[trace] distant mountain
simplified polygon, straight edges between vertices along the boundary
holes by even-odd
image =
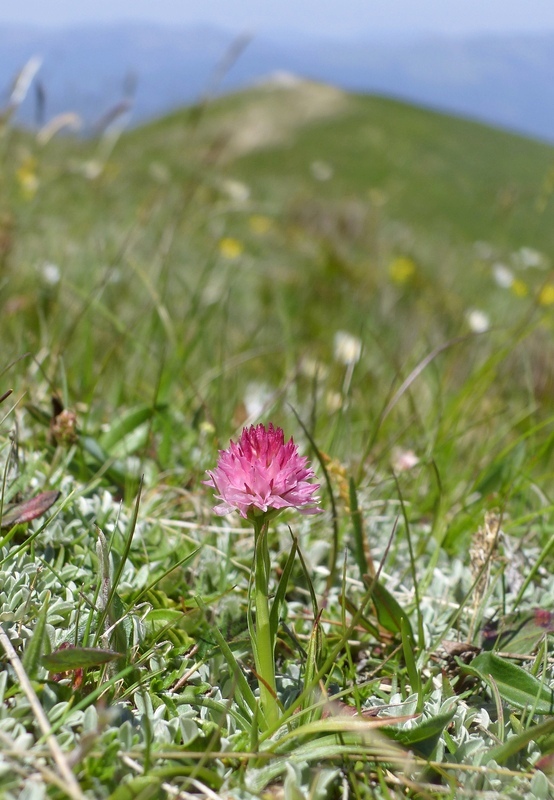
[[[52,30],[7,26],[0,28],[0,96],[6,103],[13,78],[32,55],[42,56],[42,65],[16,117],[24,124],[36,124],[64,111],[78,112],[88,130],[122,100],[125,108],[132,100],[132,122],[136,124],[197,100],[206,93],[235,89],[282,70],[354,91],[383,94],[473,118],[554,142],[554,34],[463,38],[432,38],[394,43],[368,40],[334,41],[298,37],[253,38],[249,43],[239,42],[229,32],[211,27],[178,29],[144,24],[115,25]]]

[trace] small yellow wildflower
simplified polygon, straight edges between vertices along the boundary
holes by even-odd
[[[327,472],[339,490],[340,498],[348,511],[350,506],[350,496],[348,474],[347,467],[337,459],[331,458],[328,454],[324,453],[322,455],[326,465]]]
[[[527,284],[522,280],[518,278],[515,278],[512,283],[510,288],[513,294],[518,297],[523,297],[527,296],[529,290]]]
[[[32,199],[38,190],[39,182],[36,172],[37,162],[35,158],[31,156],[26,156],[16,172],[16,176],[22,193],[25,198],[29,200]]]
[[[252,232],[258,235],[264,235],[268,233],[272,226],[272,221],[269,217],[262,215],[252,215],[249,219],[249,225]]]
[[[243,244],[237,239],[230,237],[225,237],[220,240],[219,245],[219,251],[222,256],[227,259],[234,260],[241,256],[244,250]]]
[[[539,293],[538,297],[538,301],[540,305],[547,306],[554,304],[554,284],[545,284]]]
[[[396,284],[401,285],[409,282],[414,276],[416,272],[416,266],[413,260],[407,257],[397,257],[389,265],[388,269],[391,280]]]
[[[207,421],[202,421],[199,426],[200,432],[204,435],[212,436],[216,430],[214,426],[211,422]]]

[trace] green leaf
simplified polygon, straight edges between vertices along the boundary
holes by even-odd
[[[523,612],[518,612],[501,617],[497,624],[485,626],[483,633],[483,648],[487,650],[498,649],[507,651],[508,647],[510,652],[527,655],[533,653],[544,638],[546,634],[554,632],[554,614],[545,609],[537,608],[531,611]]]
[[[148,612],[144,618],[144,622],[155,632],[158,632],[170,626],[176,626],[183,621],[186,616],[182,610],[171,608],[161,608],[159,609],[153,609]]]
[[[185,776],[192,774],[195,778],[201,780],[206,786],[219,789],[222,783],[221,778],[212,770],[195,764],[191,765],[182,763],[177,765],[168,765],[151,769],[148,775],[135,776],[123,783],[109,795],[108,800],[146,800],[153,798],[172,796],[165,792],[160,791],[162,782],[174,779],[180,780]],[[212,791],[208,796],[214,796]]]
[[[379,580],[375,580],[373,584],[372,598],[378,620],[382,627],[388,631],[395,634],[401,634],[404,626],[405,634],[410,636],[413,642],[413,632],[407,614],[393,596],[383,585]]]
[[[415,656],[415,647],[412,632],[406,617],[401,617],[401,633],[403,653],[407,671],[411,686],[412,692],[417,693],[418,697],[417,711],[420,713],[423,707],[424,700],[423,695],[421,678],[417,666]]]
[[[109,556],[104,535],[98,528],[98,554],[100,562],[101,572],[103,572],[101,594],[103,601],[103,606],[99,617],[96,644],[105,631],[106,620],[110,621],[108,627],[114,628],[113,636],[117,639],[110,641],[111,646],[115,643],[118,649],[126,649],[125,627],[130,630],[126,615],[126,610],[117,592],[119,584],[130,549],[138,518],[142,488],[142,479],[141,479],[132,514],[128,524],[124,542],[123,551],[120,556],[119,561],[115,569],[113,579],[110,584],[109,563]],[[122,620],[122,624],[116,624]],[[105,591],[107,596],[103,597]]]
[[[420,755],[426,758],[430,757],[435,749],[445,728],[453,718],[455,711],[453,710],[427,719],[411,729],[393,727],[382,728],[381,732],[386,734],[389,738]]]
[[[109,616],[111,631],[109,639],[106,643],[113,649],[122,653],[127,651],[128,644],[132,629],[132,624],[130,620],[119,594],[113,593],[109,607]]]
[[[490,652],[484,652],[471,661],[469,667],[456,659],[463,671],[475,675],[485,682],[490,684],[490,679],[494,680],[502,699],[518,708],[533,711],[537,714],[554,714],[554,691],[540,681],[524,669]]]
[[[258,769],[249,770],[248,781],[250,791],[260,793],[268,783],[275,780],[284,770],[288,763],[299,764],[306,762],[316,762],[320,768],[323,763],[342,758],[351,759],[354,753],[358,753],[366,761],[369,754],[378,761],[407,760],[407,754],[388,737],[380,736],[376,729],[383,726],[383,719],[348,719],[331,717],[302,725],[298,728],[289,730],[278,739],[269,742],[265,752],[271,752],[275,756],[266,765]]]
[[[331,506],[332,531],[331,546],[329,552],[328,568],[329,572],[326,583],[327,591],[329,591],[334,584],[339,546],[339,526],[338,521],[339,517],[332,484],[327,467],[326,461],[322,453],[318,448],[312,436],[306,426],[293,406],[290,407],[310,444],[318,461],[323,474],[328,493]]]
[[[317,683],[316,679],[319,663],[318,665],[322,644],[321,639],[322,639],[320,618],[322,612],[319,612],[314,621],[308,644],[304,680],[304,688],[317,687]],[[308,722],[320,717],[321,709],[317,709],[314,714],[308,714]],[[309,705],[314,699],[313,695],[306,698],[306,705]]]
[[[116,458],[123,459],[132,454],[144,449],[147,445],[150,437],[151,427],[150,423],[146,422],[136,428],[132,431],[115,445],[110,448],[110,453],[111,457]]]
[[[296,537],[293,537],[293,543],[280,579],[271,608],[270,615],[270,625],[271,635],[274,642],[276,637],[278,628],[280,607],[284,601],[287,587],[291,572],[293,567],[298,545]]]
[[[140,800],[148,800],[151,798],[159,797],[160,788],[163,778],[150,775],[142,775],[134,777],[130,780],[122,784],[109,796],[108,800],[135,800],[135,798],[140,798]]]
[[[304,678],[304,689],[315,689],[317,682],[316,678],[318,671],[320,658],[323,648],[323,630],[320,622],[322,611],[318,609],[317,598],[309,570],[306,563],[301,550],[299,549],[298,554],[309,590],[312,604],[312,612],[314,620],[308,645]],[[309,705],[313,701],[312,691],[306,698],[306,704]],[[315,713],[316,718],[320,713],[319,711]]]
[[[316,772],[309,789],[309,796],[310,800],[327,800],[338,795],[337,789],[343,772],[337,768],[331,769],[327,768],[321,769]]]
[[[41,657],[43,649],[44,636],[47,618],[48,609],[51,595],[48,590],[43,605],[39,613],[35,627],[32,635],[26,646],[22,661],[23,666],[30,679],[36,679],[38,676],[38,669],[40,665]]]
[[[375,624],[364,616],[359,614],[359,607],[346,597],[342,596],[341,601],[346,609],[352,616],[358,615],[357,618],[358,624],[362,627],[378,640],[381,638],[379,629]]]
[[[217,626],[213,626],[211,632],[220,648],[237,684],[237,690],[242,698],[243,702],[254,716],[257,712],[257,702],[252,690],[249,685],[247,680],[231,649]],[[196,602],[203,613],[206,614],[206,607],[200,597],[196,597]]]
[[[51,415],[43,410],[37,406],[29,403],[30,404],[25,404],[25,410],[38,422],[43,425],[49,427],[51,420]]]
[[[51,672],[62,672],[102,665],[121,657],[122,654],[115,651],[98,648],[72,646],[65,647],[42,657],[42,665]]]
[[[83,449],[100,465],[110,461],[109,455],[101,446],[97,440],[90,436],[80,436],[79,442]]]
[[[87,467],[96,469],[103,474],[118,487],[122,489],[128,488],[128,491],[134,490],[138,481],[138,475],[134,474],[125,468],[125,464],[119,460],[112,458],[101,446],[97,440],[90,436],[81,436],[78,441],[79,447],[95,462]]]
[[[359,507],[355,483],[352,477],[349,478],[349,491],[350,511],[353,529],[354,538],[354,557],[360,573],[361,578],[370,571],[366,556],[364,534],[361,514]]]
[[[525,747],[532,741],[536,741],[541,737],[546,736],[554,731],[554,716],[538,725],[532,726],[518,735],[510,737],[506,742],[491,749],[488,754],[489,759],[494,761],[499,764],[503,763],[510,757]]]
[[[140,405],[120,415],[110,427],[108,431],[101,436],[99,441],[102,448],[108,452],[111,453],[115,445],[119,444],[152,418],[161,408],[153,407],[150,405]]]
[[[316,593],[313,584],[311,575],[304,558],[301,550],[299,548],[298,553],[300,561],[308,587],[310,595],[312,607],[312,613],[314,617],[314,621],[318,617],[319,611]]]

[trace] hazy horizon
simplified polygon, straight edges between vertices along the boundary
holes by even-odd
[[[53,28],[64,28],[82,25],[145,22],[153,24],[178,26],[213,25],[235,32],[247,30],[264,35],[288,31],[293,35],[344,38],[376,36],[380,37],[461,36],[485,34],[510,34],[554,31],[554,4],[547,4],[542,0],[528,0],[525,6],[515,0],[490,0],[486,5],[478,0],[454,0],[447,4],[434,0],[397,0],[392,4],[386,0],[374,0],[369,7],[366,0],[345,0],[339,7],[335,0],[308,0],[292,3],[281,0],[268,0],[261,6],[258,0],[243,0],[223,5],[217,0],[205,0],[200,11],[192,0],[183,0],[178,6],[171,0],[157,0],[154,11],[150,0],[82,0],[78,5],[71,0],[61,0],[51,4],[35,0],[11,8],[0,7],[0,24]]]

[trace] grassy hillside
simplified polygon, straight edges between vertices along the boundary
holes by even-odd
[[[369,202],[372,192],[378,195],[375,200],[385,206],[387,215],[413,228],[422,237],[429,236],[429,229],[457,244],[486,240],[501,248],[517,248],[531,239],[541,249],[553,247],[552,229],[549,213],[537,213],[545,179],[552,162],[552,148],[471,122],[434,113],[382,98],[358,96],[348,98],[340,112],[304,125],[279,144],[248,153],[237,164],[239,173],[263,191],[270,182],[275,183],[275,158],[279,159],[281,178],[287,177],[296,191],[314,193],[315,182],[309,168],[314,161],[323,161],[333,168],[333,178],[321,183],[317,195],[330,201],[354,195]]]
[[[518,268],[521,248],[539,250],[538,266],[520,274],[531,298],[548,276],[554,233],[549,182],[553,149],[478,125],[376,98],[348,97],[326,87],[303,85],[289,89],[264,89],[227,98],[206,109],[193,109],[124,135],[113,148],[109,138],[92,144],[55,139],[43,147],[12,134],[4,138],[4,217],[13,249],[7,264],[13,268],[9,291],[18,292],[22,281],[45,260],[57,264],[73,289],[64,292],[65,316],[82,316],[76,293],[98,287],[114,266],[136,302],[122,311],[112,305],[122,294],[105,287],[98,291],[116,294],[106,306],[139,324],[132,305],[151,309],[155,303],[142,275],[156,285],[173,321],[184,315],[201,284],[223,283],[232,262],[242,268],[233,278],[243,299],[249,295],[248,324],[241,307],[237,315],[237,347],[256,335],[273,343],[284,334],[283,320],[269,319],[265,303],[282,292],[308,312],[300,320],[289,314],[293,341],[323,347],[330,341],[317,326],[362,329],[370,315],[375,327],[388,323],[390,308],[406,299],[411,311],[395,322],[410,326],[409,343],[414,343],[413,299],[425,290],[434,306],[447,306],[434,320],[440,335],[462,332],[464,311],[486,296],[493,323],[500,324],[523,306],[508,296],[498,299],[490,269],[497,260]],[[390,286],[389,265],[398,257],[412,260],[416,268],[410,289]],[[218,252],[219,242],[228,237],[239,240],[242,253],[235,262]],[[19,184],[26,172],[39,183],[31,198]],[[265,232],[256,231],[255,215],[267,217]],[[111,325],[105,318],[100,324],[111,337]]]
[[[294,797],[383,797],[504,796],[507,790],[545,796],[552,790],[551,605],[554,407],[554,147],[381,98],[345,95],[330,87],[302,83],[287,87],[265,86],[192,108],[129,132],[108,131],[94,141],[16,131],[5,118],[0,133],[0,314],[3,350],[2,400],[3,533],[0,643],[11,665],[1,670],[0,747],[8,748],[0,784],[7,798],[16,798],[20,779],[32,782],[46,757],[52,770],[40,772],[42,796],[63,797],[57,774],[78,776],[70,797],[162,797],[178,789],[195,796],[259,796],[266,786]],[[261,593],[249,583],[255,550],[248,526],[238,515],[214,521],[212,492],[201,482],[242,426],[271,421],[295,437],[319,476],[324,514],[300,518],[291,514],[270,525],[270,593],[277,601],[277,695],[289,714],[277,733],[256,705],[257,670],[248,636]],[[6,630],[69,761],[45,754],[38,717],[3,639]],[[79,651],[79,676],[59,655],[68,644],[103,649],[104,655]],[[491,646],[502,654],[497,662],[484,650],[471,674],[460,663]],[[372,715],[345,723],[346,705]],[[298,535],[303,560],[292,558],[291,532]],[[390,716],[385,739],[374,732]],[[321,714],[326,692],[336,704]]]

